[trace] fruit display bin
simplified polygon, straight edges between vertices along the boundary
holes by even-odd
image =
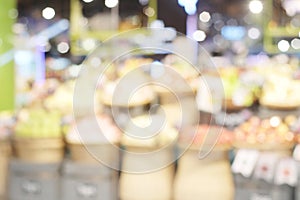
[[[11,147],[9,141],[5,140],[1,140],[3,141],[0,141],[0,199],[4,198],[6,195],[7,181],[7,177],[8,165],[11,154]]]
[[[35,138],[36,139],[24,138],[14,138],[13,141],[13,150],[16,157],[22,160],[30,162],[43,163],[53,163],[60,162],[63,160],[64,156],[64,148],[65,144],[62,138],[43,138],[39,139]]]
[[[147,200],[171,200],[173,193],[173,183],[175,171],[174,163],[171,164],[172,159],[174,159],[174,152],[172,147],[168,147],[161,150],[158,150],[154,148],[134,147],[128,147],[127,145],[126,150],[123,154],[122,165],[122,170],[120,177],[120,200],[138,200],[142,199]],[[156,153],[146,156],[147,153],[156,151]],[[140,153],[139,159],[135,156]],[[169,163],[165,165],[164,163]],[[143,153],[145,154],[143,157]]]
[[[73,142],[67,141],[67,147],[70,151],[71,160],[75,162],[82,163],[90,163],[94,164],[96,163],[100,164],[101,163],[105,165],[115,166],[115,168],[119,168],[119,157],[120,159],[118,144],[87,144]]]
[[[217,200],[221,199],[226,200],[232,200],[234,196],[234,184],[232,174],[231,172],[229,159],[227,151],[215,151],[211,152],[208,156],[202,159],[199,159],[199,150],[191,149],[186,151],[183,155],[178,161],[178,167],[177,172],[175,177],[174,190],[174,200],[194,200],[196,197],[200,199],[204,199]]]

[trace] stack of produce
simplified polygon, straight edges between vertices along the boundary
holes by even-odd
[[[73,103],[75,83],[74,81],[67,81],[56,88],[53,92],[54,93],[50,95],[45,99],[44,104],[47,109],[51,110],[55,110],[65,115],[68,115],[72,113],[73,105]]]
[[[192,149],[196,149],[200,150],[204,142],[208,143],[205,145],[208,145],[215,146],[215,150],[221,149],[226,150],[230,149],[233,142],[234,136],[233,132],[221,127],[217,126],[211,126],[207,124],[203,124],[192,128],[186,129],[180,134],[179,140],[179,144],[181,144],[185,145],[190,144]]]
[[[28,102],[24,105],[41,105],[46,98],[54,93],[55,90],[59,87],[60,83],[57,79],[46,79],[44,83],[35,83],[30,86],[32,86],[28,92]]]
[[[29,109],[25,109],[21,110],[18,114],[17,121],[14,131],[14,136],[13,141],[16,157],[25,160],[37,162],[58,162],[62,160],[64,155],[64,145],[63,138],[61,130],[61,116],[58,112],[48,111],[44,109],[40,108],[33,108]]]
[[[275,74],[269,75],[263,87],[262,95],[260,99],[260,103],[268,107],[280,109],[292,109],[300,107],[300,92],[299,94],[300,86],[300,80],[296,80],[292,79],[292,77],[281,75],[283,74],[277,73],[279,74]]]
[[[193,127],[187,130],[183,130],[179,138],[180,147],[186,148],[178,161],[178,167],[175,179],[174,187],[174,199],[179,200],[190,200],[195,199],[195,196],[200,199],[221,199],[228,200],[233,199],[234,193],[234,188],[233,179],[230,167],[230,163],[227,151],[230,149],[233,141],[233,133],[230,131],[217,126],[199,125],[200,126]],[[193,185],[201,185],[201,187],[193,187]],[[204,157],[203,153],[210,153]],[[191,144],[190,149],[187,144]],[[223,177],[220,179],[220,174]],[[217,193],[212,191],[218,191]]]
[[[249,69],[242,69],[235,67],[229,67],[225,68],[220,68],[220,76],[222,79],[224,89],[225,97],[224,107],[229,110],[234,110],[242,108],[251,106],[257,99],[260,93],[260,87],[263,82],[263,78],[253,71]]]
[[[300,106],[300,97],[298,92],[297,92],[300,88],[300,82],[297,78],[297,68],[295,65],[283,63],[278,60],[274,60],[270,63],[267,63],[263,66],[254,67],[254,71],[260,76],[262,76],[264,80],[261,95],[259,100],[260,104],[270,108],[277,109],[292,109],[296,108]]]
[[[281,117],[276,116],[266,119],[261,119],[255,116],[253,116],[247,121],[243,123],[238,127],[234,130],[235,134],[235,145],[239,147],[244,148],[251,147],[261,149],[272,149],[276,150],[289,149],[293,147],[294,143],[294,133],[290,129],[290,123],[291,117],[287,117],[284,119],[279,118]]]
[[[200,70],[195,68],[198,66],[193,66],[189,61],[177,55],[169,54],[171,55],[166,56],[162,61],[165,66],[174,69],[181,77],[181,78],[185,79],[190,86],[195,90],[197,89],[198,79],[200,72]]]

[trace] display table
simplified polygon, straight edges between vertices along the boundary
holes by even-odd
[[[139,159],[131,153],[130,154],[125,152],[123,156],[123,160],[122,169],[125,170],[121,173],[120,180],[120,199],[123,200],[164,200],[171,200],[173,191],[174,164],[166,166],[165,163],[171,163],[173,157],[173,153],[172,148],[166,148],[166,149],[157,151],[157,153],[152,156]],[[141,153],[145,149],[140,149]],[[133,173],[135,168],[137,173]],[[137,152],[138,148],[133,151]],[[161,164],[160,168],[156,168]],[[125,172],[130,170],[130,173]],[[132,148],[130,151],[132,152]]]
[[[200,150],[191,149],[186,151],[183,155],[178,161],[178,170],[175,178],[174,195],[174,200],[193,200],[198,199],[221,200],[232,200],[234,195],[234,185],[229,162],[228,155],[228,151],[214,151],[209,154],[205,159],[200,160],[198,155]]]
[[[11,149],[10,145],[8,141],[0,141],[0,199],[6,195],[7,185],[6,187],[7,177],[8,165],[11,153]]]

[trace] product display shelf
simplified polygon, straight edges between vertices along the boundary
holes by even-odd
[[[10,141],[8,140],[3,140],[1,141],[0,142],[0,199],[4,199],[6,197],[7,193],[7,182],[8,174],[7,174],[9,166],[9,162],[11,155],[11,148]]]
[[[102,163],[90,163],[78,162],[70,160],[65,160],[62,166],[61,185],[62,183],[61,192],[61,200],[67,200],[71,199],[78,200],[86,199],[93,200],[105,199],[110,200],[118,200],[118,189],[119,175],[117,171],[101,164]]]
[[[63,160],[64,156],[64,148],[65,144],[62,138],[13,138],[12,142],[13,146],[13,150],[15,155],[18,159],[30,162],[37,163],[53,163],[60,162]]]
[[[259,199],[282,200],[282,199],[291,200],[295,199],[294,189],[299,184],[294,179],[298,176],[299,170],[295,170],[295,164],[293,159],[291,156],[293,150],[295,146],[295,140],[277,141],[274,137],[274,141],[254,142],[236,140],[233,144],[236,154],[232,166],[235,185],[235,200],[246,199],[252,200],[253,199]],[[285,117],[292,116],[299,117],[299,107],[288,108],[284,107],[271,107],[264,105],[256,105],[251,108],[253,116],[257,117],[262,120],[269,119],[273,117],[279,118],[283,121]]]
[[[294,188],[297,183],[295,178],[299,172],[295,169],[295,163],[291,156],[291,150],[284,150],[274,149],[270,150],[254,149],[238,149],[237,154],[233,163],[232,168],[234,176],[235,185],[236,191],[235,196],[235,200],[246,199],[267,198],[273,200],[280,200],[284,199],[289,200],[294,200]]]
[[[120,166],[119,165],[119,161],[120,157],[119,152],[119,148],[118,144],[88,144],[66,141],[68,150],[69,149],[70,153],[70,157],[72,161],[79,163],[96,163],[100,164],[101,162],[106,163],[107,163],[116,167]]]
[[[9,167],[9,180],[8,195],[8,199],[13,200],[41,200],[60,199],[61,182],[60,181],[60,171],[61,163],[34,163],[22,160],[16,159],[11,159]]]

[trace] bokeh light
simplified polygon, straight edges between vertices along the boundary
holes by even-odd
[[[292,48],[297,49],[295,50],[300,49],[300,39],[296,38],[292,40],[291,43]]]
[[[263,9],[263,5],[261,1],[257,0],[252,0],[249,4],[249,9],[252,13],[257,14],[261,13]]]
[[[64,42],[62,42],[58,44],[57,47],[58,52],[62,53],[63,54],[67,53],[68,52],[70,48],[68,43]]]
[[[109,8],[113,8],[117,6],[119,2],[118,0],[105,0],[105,5]]]
[[[261,35],[261,33],[259,29],[254,27],[253,27],[248,30],[248,34],[249,38],[254,39],[252,40],[258,39]]]
[[[289,42],[286,40],[282,40],[278,42],[278,49],[282,52],[287,52],[289,50],[290,46]]]
[[[90,3],[94,1],[95,0],[82,0],[86,3]]]
[[[211,17],[210,13],[205,11],[204,10],[201,14],[200,12],[199,19],[200,21],[205,22],[205,23],[210,21]]]
[[[42,10],[42,15],[44,18],[49,20],[54,18],[55,16],[55,10],[51,7],[47,7]]]
[[[198,30],[193,33],[193,37],[195,40],[200,42],[205,40],[206,38],[206,33],[205,32],[201,30]]]

